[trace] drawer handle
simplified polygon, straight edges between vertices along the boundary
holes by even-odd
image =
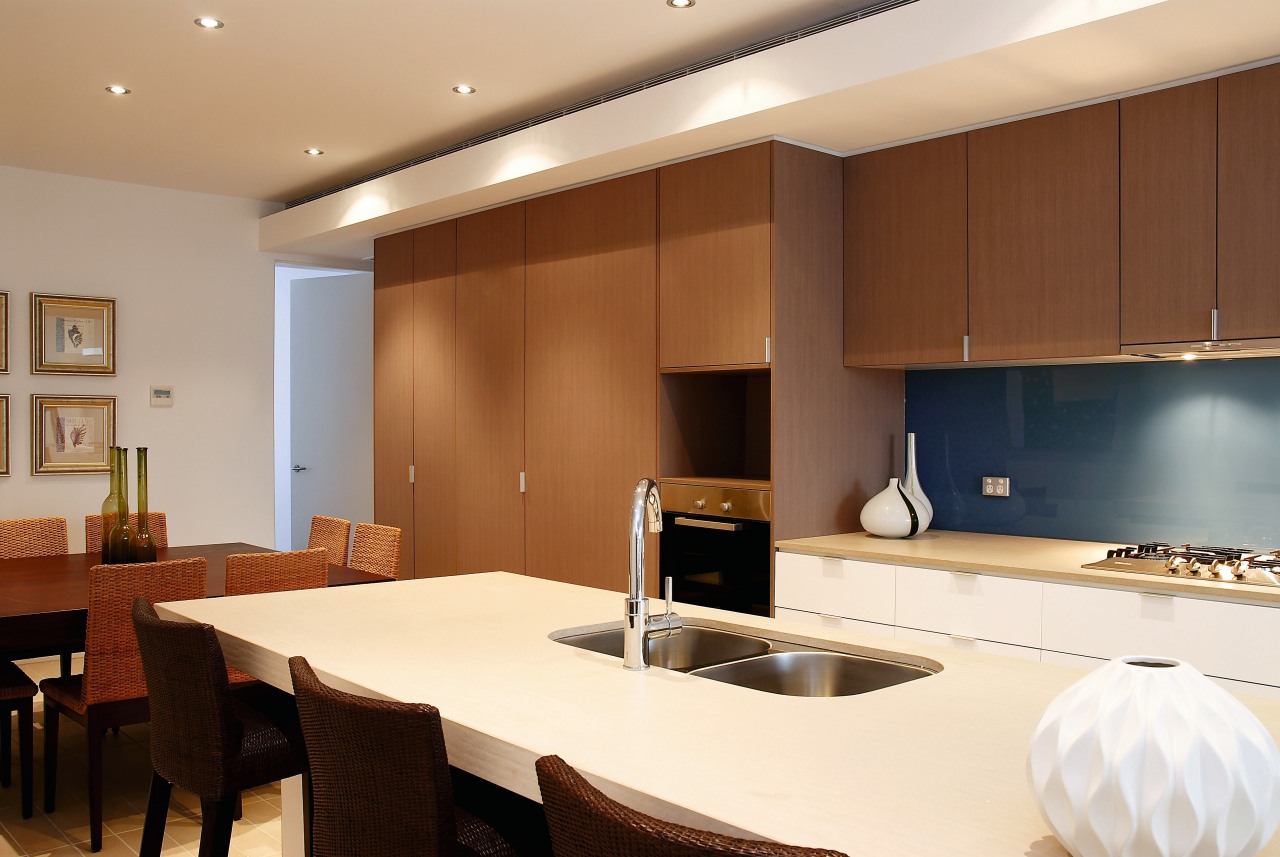
[[[1139,594],[1144,597],[1160,599],[1172,599],[1173,595],[1165,593],[1160,593],[1141,591]]]
[[[948,637],[954,640],[966,642],[977,642],[977,638],[970,636],[955,634],[948,634]]]
[[[954,576],[967,577],[974,577],[981,576],[978,572],[964,571],[959,571],[953,570],[949,572]]]
[[[830,614],[821,613],[817,614],[822,618],[827,619],[838,621],[842,621],[844,617],[837,616]]]

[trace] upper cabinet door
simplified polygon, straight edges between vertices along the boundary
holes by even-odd
[[[1121,176],[1121,339],[1122,345],[1203,340],[1211,336],[1211,311],[1216,306],[1217,80],[1208,80],[1123,99],[1120,103]]]
[[[969,132],[969,302],[970,356],[971,360],[1006,360],[1113,355],[1119,352],[1119,247],[1118,104],[1110,102]]]
[[[659,172],[660,346],[662,368],[766,364],[766,339],[770,336],[771,230],[770,143],[764,143],[663,167]]]
[[[967,303],[968,299],[966,135],[959,134],[847,158],[844,163],[845,248],[844,293],[844,362],[846,366],[902,365],[963,361],[963,338],[968,332]]]
[[[1280,337],[1280,198],[1280,65],[1270,65],[1219,78],[1218,277],[1219,339]]]

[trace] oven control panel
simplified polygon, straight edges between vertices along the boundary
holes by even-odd
[[[771,517],[771,493],[767,490],[696,485],[659,481],[661,499],[664,512],[675,512],[716,517],[763,521],[769,521]]]

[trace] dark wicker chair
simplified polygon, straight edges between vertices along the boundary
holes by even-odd
[[[321,682],[303,657],[292,657],[289,664],[311,770],[312,817],[310,837],[312,857],[406,857],[410,855],[516,855],[514,850],[490,825],[455,807],[439,711],[430,705],[375,700],[334,690]]]
[[[64,517],[43,518],[0,520],[0,559],[23,558],[69,554],[67,521]],[[60,657],[60,676],[65,677],[71,676],[72,656],[78,649],[65,648],[54,650]],[[28,652],[23,655],[42,655],[50,652]]]
[[[733,855],[741,857],[847,857],[840,852],[784,845],[765,841],[743,839],[696,829],[660,820],[620,804],[599,791],[561,758],[553,755],[540,758],[535,764],[555,857],[699,857],[703,855]]]
[[[244,695],[231,693],[223,652],[212,625],[161,620],[147,599],[139,598],[133,603],[132,618],[140,649],[150,697],[153,774],[140,850],[142,857],[159,856],[173,784],[200,797],[202,818],[200,857],[228,854],[238,792],[306,772],[306,759],[295,705],[288,694],[262,684]]]
[[[0,725],[0,783],[7,789],[11,784],[12,751],[11,726],[11,712],[16,711],[18,715],[22,818],[31,818],[33,811],[33,699],[38,690],[35,684],[15,663],[0,660]]]

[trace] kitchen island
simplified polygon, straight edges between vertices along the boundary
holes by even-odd
[[[440,709],[452,764],[536,800],[535,758],[558,753],[609,794],[641,810],[683,823],[795,844],[839,849],[851,854],[971,857],[1062,857],[1066,854],[1041,820],[1026,782],[1025,759],[1029,735],[1051,699],[1083,674],[1079,670],[921,645],[684,605],[676,612],[700,624],[754,628],[767,637],[824,639],[877,652],[884,646],[945,665],[939,674],[863,695],[828,699],[778,696],[661,669],[626,672],[618,659],[554,642],[551,633],[621,621],[624,595],[497,572],[332,590],[310,590],[162,605],[160,614],[208,622],[218,628],[229,662],[282,688],[290,688],[286,657],[303,653],[323,678],[344,689],[387,698],[431,703]],[[1274,735],[1280,730],[1280,702],[1246,701]],[[1275,841],[1262,854],[1280,855]]]

